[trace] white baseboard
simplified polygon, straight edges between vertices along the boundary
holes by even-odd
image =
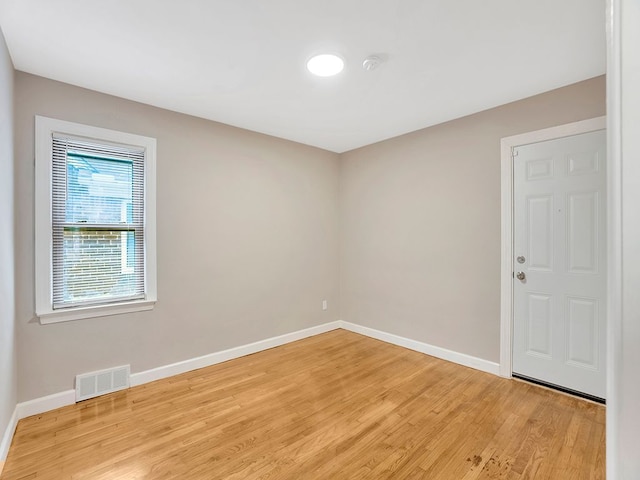
[[[272,348],[340,328],[342,322],[336,321],[259,341],[249,344],[194,358],[164,366],[132,374],[131,377],[131,387],[136,386],[201,368],[213,365]]]
[[[341,322],[335,321],[263,340],[249,344],[156,368],[131,374],[131,387],[187,372],[244,356],[340,328]],[[75,403],[75,389],[62,392],[20,403],[16,407],[14,414],[15,420],[12,427],[7,429],[5,435],[8,449],[18,420]],[[1,446],[5,446],[5,438]]]
[[[75,389],[66,391],[31,400],[17,404],[0,444],[0,463],[5,461],[19,420],[24,418],[75,403]]]
[[[373,338],[389,343],[420,352],[432,356],[495,375],[499,375],[499,364],[494,362],[489,361],[468,355],[407,338],[344,321],[341,321],[341,328]]]
[[[2,468],[3,464],[7,457],[8,452],[12,441],[19,418],[18,417],[18,410],[16,406],[10,419],[0,443],[0,475],[2,472]]]
[[[403,337],[344,321],[339,320],[328,323],[278,336],[241,346],[132,374],[130,379],[132,387],[223,362],[279,346],[340,328],[452,362],[496,375],[499,375],[499,364]],[[17,423],[21,419],[75,403],[75,389],[62,392],[20,403],[16,407],[13,415],[0,444],[0,462],[6,458]]]
[[[75,390],[69,390],[38,398],[17,404],[16,409],[18,416],[18,420],[34,415],[66,406],[71,405],[75,403]]]

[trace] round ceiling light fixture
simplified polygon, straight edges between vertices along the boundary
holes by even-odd
[[[340,56],[333,54],[320,54],[309,59],[307,63],[307,69],[314,75],[322,77],[327,77],[336,75],[342,71],[344,67],[344,61]]]

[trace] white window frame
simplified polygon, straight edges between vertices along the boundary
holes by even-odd
[[[156,140],[153,138],[59,120],[36,115],[35,120],[35,264],[36,316],[40,318],[40,323],[45,324],[135,312],[152,309],[157,301],[156,232]],[[144,211],[145,299],[97,305],[72,307],[58,310],[53,310],[53,246],[52,223],[52,141],[54,133],[86,138],[101,142],[128,145],[145,149],[144,173]]]

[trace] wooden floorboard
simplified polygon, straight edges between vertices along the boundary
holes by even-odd
[[[19,424],[0,480],[53,479],[94,480],[141,479],[230,480],[305,479],[453,479],[458,480],[523,479],[596,480],[605,477],[605,407],[518,381],[504,379],[349,332],[337,330],[263,352],[108,395],[21,420]]]

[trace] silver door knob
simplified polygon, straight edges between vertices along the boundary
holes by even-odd
[[[516,273],[516,278],[519,280],[525,280],[526,276],[524,272],[521,271]]]

